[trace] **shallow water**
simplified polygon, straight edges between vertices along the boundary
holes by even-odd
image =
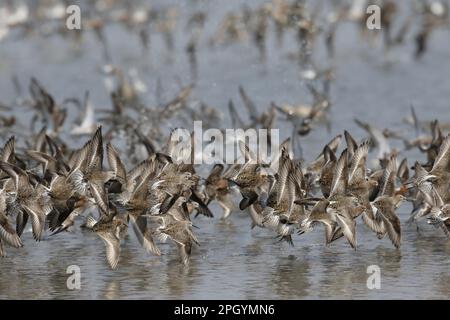
[[[95,234],[76,228],[73,232],[47,238],[37,244],[29,232],[25,232],[23,239],[25,246],[19,250],[6,248],[8,255],[0,261],[0,298],[55,299],[178,299],[299,299],[330,298],[407,299],[447,299],[450,292],[449,280],[450,244],[441,232],[423,224],[418,235],[415,226],[403,226],[403,242],[400,250],[395,250],[388,239],[379,240],[358,221],[358,249],[354,252],[343,239],[328,247],[324,246],[324,231],[319,227],[309,234],[294,237],[294,247],[278,242],[268,230],[250,229],[250,220],[245,212],[234,213],[227,222],[220,221],[221,209],[213,205],[214,219],[200,217],[194,220],[201,246],[193,249],[190,267],[181,267],[176,249],[172,244],[161,244],[163,257],[150,256],[140,248],[132,231],[124,243],[118,269],[112,272],[106,264],[104,245]],[[258,53],[254,46],[246,43],[210,48],[207,42],[225,12],[239,9],[244,1],[172,1],[154,0],[147,2],[156,7],[178,4],[181,18],[175,37],[175,51],[172,64],[167,62],[167,53],[160,35],[152,35],[152,48],[148,54],[143,54],[137,35],[132,35],[120,25],[107,26],[106,32],[114,63],[127,69],[136,68],[150,90],[145,96],[149,104],[157,102],[154,93],[158,77],[164,90],[162,99],[167,102],[184,85],[190,84],[189,64],[183,49],[190,37],[183,31],[187,16],[200,9],[208,13],[207,26],[198,51],[199,70],[193,96],[221,110],[227,123],[227,103],[231,97],[243,111],[237,85],[242,84],[257,105],[262,108],[274,101],[278,103],[309,103],[311,99],[300,76],[297,64],[285,57],[297,48],[293,34],[286,34],[283,47],[279,48],[271,30],[267,45],[269,58],[265,64],[258,62]],[[438,31],[432,36],[429,52],[418,62],[412,58],[412,40],[385,56],[380,48],[371,48],[359,39],[355,25],[346,22],[338,31],[336,42],[336,79],[332,87],[331,133],[321,125],[301,141],[306,159],[312,160],[330,138],[346,129],[360,139],[366,134],[354,124],[353,118],[358,117],[382,128],[398,127],[410,130],[402,122],[413,103],[419,116],[425,120],[437,118],[443,122],[450,121],[448,97],[450,66],[450,46],[448,31]],[[73,45],[59,36],[21,38],[13,37],[0,42],[0,101],[11,101],[15,98],[10,79],[14,73],[25,87],[31,76],[36,76],[59,101],[72,96],[81,97],[86,89],[90,90],[94,106],[110,106],[109,98],[98,70],[103,61],[101,51],[93,35],[87,33],[80,50],[74,50]],[[66,268],[77,264],[81,270],[81,290],[68,291]],[[367,268],[377,264],[381,270],[381,289],[367,289]],[[326,67],[328,62],[319,43],[318,67]],[[401,222],[407,221],[410,206],[403,206],[399,211]],[[290,134],[290,126],[279,120],[277,124],[285,135]],[[406,153],[412,160],[424,158],[422,154]],[[264,2],[252,0],[252,6]]]

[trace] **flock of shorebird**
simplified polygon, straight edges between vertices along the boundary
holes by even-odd
[[[113,80],[111,90],[112,110],[94,110],[87,91],[83,99],[70,98],[58,103],[36,78],[31,80],[29,88],[31,98],[23,98],[17,78],[13,78],[18,97],[11,105],[29,108],[31,128],[25,127],[15,115],[5,116],[13,108],[7,104],[0,104],[1,136],[7,140],[0,152],[0,257],[5,255],[7,246],[17,248],[23,247],[22,235],[30,221],[34,240],[40,241],[52,236],[62,236],[77,225],[91,230],[105,242],[107,260],[112,270],[118,266],[122,244],[130,226],[145,251],[155,255],[162,255],[158,243],[169,240],[177,246],[183,264],[188,264],[193,246],[200,243],[190,216],[214,217],[210,207],[214,201],[223,209],[223,220],[238,210],[247,212],[252,226],[267,229],[281,240],[293,244],[292,236],[306,233],[323,224],[325,230],[325,241],[327,245],[342,238],[346,239],[352,248],[357,248],[356,223],[360,220],[381,239],[387,236],[396,248],[401,246],[402,225],[396,212],[403,201],[412,202],[413,210],[408,223],[417,222],[423,218],[450,237],[450,136],[442,133],[443,125],[433,120],[429,133],[418,120],[413,107],[411,120],[416,130],[416,137],[408,140],[402,133],[379,129],[355,118],[356,123],[369,134],[370,138],[358,142],[346,131],[332,139],[312,163],[303,162],[298,137],[307,135],[320,123],[329,121],[327,116],[331,106],[329,87],[333,77],[333,69],[309,74],[307,86],[314,99],[312,105],[279,105],[273,102],[266,110],[257,107],[243,87],[239,87],[239,94],[250,118],[246,121],[230,99],[228,108],[233,128],[275,128],[277,118],[292,124],[292,135],[281,144],[276,157],[269,163],[260,163],[251,147],[242,141],[237,142],[246,163],[227,165],[216,163],[206,177],[201,177],[199,166],[183,162],[174,139],[167,137],[165,124],[202,119],[206,127],[215,127],[220,119],[218,111],[202,102],[193,105],[188,102],[193,86],[183,87],[171,101],[152,107],[140,102],[138,81],[130,81],[119,67],[108,65],[101,71]],[[263,59],[268,17],[273,19],[280,40],[285,29],[296,28],[303,62],[312,56],[311,46],[316,35],[324,31],[329,57],[333,56],[333,40],[338,22],[349,20],[364,21],[365,14],[357,14],[348,6],[339,7],[325,28],[315,21],[318,10],[310,13],[302,1],[274,0],[271,5],[226,16],[211,44],[242,40],[251,33]],[[165,36],[168,48],[173,47],[172,33],[176,15],[173,11],[137,14],[129,8],[113,17],[131,28],[138,28],[144,47],[148,47],[148,28],[155,20]],[[425,53],[427,36],[434,28],[447,25],[447,8],[438,0],[432,6],[423,1],[423,29],[416,38],[416,57]],[[384,0],[383,4],[386,47],[401,43],[411,21],[407,20],[395,38],[390,27],[396,11],[395,2]],[[84,109],[81,121],[69,132],[72,136],[89,135],[90,139],[79,149],[71,149],[65,126],[70,105]],[[389,147],[389,139],[400,139],[407,149],[417,148],[428,156],[426,163],[416,162],[410,169],[406,158],[399,161],[399,153]],[[103,43],[108,56],[103,30],[107,17],[90,17],[86,25],[91,27]],[[189,25],[196,29],[203,26],[206,16],[200,12],[191,17]],[[193,37],[187,48],[191,64],[196,65],[195,53],[197,37]],[[10,21],[7,28],[20,27],[31,32],[27,21]],[[379,153],[369,162],[369,151],[376,147]],[[323,80],[323,93],[314,84],[317,79]],[[343,139],[347,142],[343,151],[337,152]]]
[[[160,150],[148,147],[148,157],[131,168],[126,168],[118,150],[109,142],[104,145],[101,125],[96,129],[91,138],[80,149],[70,150],[59,135],[44,128],[33,138],[28,147],[19,152],[14,137],[9,138],[0,152],[0,255],[5,256],[5,245],[17,248],[24,246],[21,237],[29,220],[34,240],[44,240],[47,229],[52,236],[71,230],[80,216],[86,216],[81,226],[95,232],[105,243],[107,260],[112,269],[116,268],[119,261],[121,244],[131,226],[143,248],[154,255],[162,255],[156,242],[170,239],[178,248],[182,263],[188,264],[193,244],[199,244],[191,218],[192,214],[214,217],[208,205],[215,200],[224,210],[223,220],[238,209],[248,212],[253,227],[267,228],[282,240],[292,244],[292,234],[309,232],[319,224],[324,225],[326,245],[345,237],[352,248],[357,248],[356,225],[358,216],[379,239],[387,236],[397,249],[401,244],[401,224],[396,212],[403,200],[413,202],[413,212],[408,222],[416,222],[425,216],[429,223],[441,229],[450,237],[449,185],[450,181],[450,135],[443,136],[438,121],[431,123],[431,135],[422,135],[413,140],[403,140],[408,148],[416,146],[427,155],[427,163],[414,163],[414,175],[410,176],[406,158],[398,164],[395,150],[379,159],[379,169],[370,170],[367,165],[369,150],[373,145],[387,143],[386,132],[377,138],[376,129],[368,128],[373,138],[357,143],[348,131],[344,132],[346,147],[340,154],[336,154],[343,135],[338,135],[329,142],[315,161],[307,165],[294,157],[291,138],[286,139],[279,147],[279,151],[271,163],[259,163],[255,154],[245,142],[238,141],[245,163],[226,166],[218,162],[206,178],[201,178],[193,164],[183,162],[175,139],[170,138]],[[49,107],[50,95],[40,86],[41,91],[34,107]],[[236,207],[233,194],[236,190],[241,198]],[[141,144],[151,144],[150,139],[141,135]],[[265,119],[264,114],[255,117],[257,123]],[[170,103],[160,110],[166,111],[174,106]],[[105,151],[108,165],[103,165]],[[414,116],[416,126],[420,125]]]

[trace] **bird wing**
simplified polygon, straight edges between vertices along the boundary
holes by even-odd
[[[379,192],[379,196],[394,196],[395,192],[395,182],[397,174],[397,158],[395,154],[394,154],[392,155],[391,155],[390,159],[383,173],[381,187]]]
[[[341,228],[344,235],[348,241],[352,248],[356,249],[357,244],[356,239],[356,224],[354,220],[339,213],[336,216],[336,218],[338,223]]]
[[[109,207],[106,189],[105,189],[104,185],[100,185],[99,183],[94,182],[90,182],[89,184],[92,197],[94,198],[96,203],[99,208],[104,214],[109,215]]]
[[[430,173],[436,172],[438,170],[447,170],[450,162],[450,133],[444,140],[441,145],[437,156],[435,159],[432,170],[431,169]]]
[[[382,212],[381,213],[381,217],[386,229],[389,238],[395,247],[398,248],[400,247],[401,237],[401,230],[400,221],[394,210],[390,208],[388,208]]]
[[[36,241],[40,241],[42,237],[43,231],[44,233],[45,216],[44,212],[36,205],[31,204],[30,206],[24,205],[22,205],[23,208],[31,217],[32,228],[33,236]]]
[[[114,171],[116,179],[123,184],[124,183],[125,183],[127,179],[127,175],[125,167],[120,158],[117,151],[116,150],[112,145],[111,143],[108,143],[106,147],[108,160],[111,170]]]
[[[4,162],[9,162],[10,164],[13,159],[15,154],[15,137],[13,136],[8,139],[0,153],[0,160]]]
[[[345,193],[347,185],[346,186],[347,180],[347,149],[345,149],[341,154],[336,165],[334,174],[331,186],[330,197],[337,194],[341,194]]]
[[[0,239],[11,246],[15,247],[16,248],[21,247],[23,246],[20,238],[17,233],[11,226],[8,221],[2,225],[0,225]]]
[[[159,249],[154,242],[151,231],[148,227],[147,220],[144,216],[140,216],[136,218],[130,214],[133,229],[140,243],[146,251],[158,256],[162,254]]]
[[[356,181],[364,180],[366,172],[366,161],[369,149],[369,141],[365,141],[360,145],[359,145],[354,154],[352,158],[351,165],[348,176],[348,180],[349,184],[350,184]]]
[[[98,234],[103,241],[105,245],[106,249],[106,257],[111,269],[116,269],[119,260],[120,254],[120,240],[113,234],[109,232],[98,232]]]

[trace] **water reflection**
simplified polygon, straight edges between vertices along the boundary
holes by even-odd
[[[270,279],[270,283],[279,297],[285,299],[299,299],[308,297],[309,293],[310,283],[309,279],[311,275],[310,264],[307,259],[293,257],[292,255],[287,258],[283,259],[277,263],[275,271]]]
[[[159,269],[159,276],[162,278],[161,285],[167,293],[165,294],[169,297],[173,298],[186,297],[186,298],[190,297],[190,293],[193,289],[193,287],[199,280],[198,268],[199,260],[201,261],[201,257],[195,256],[191,259],[189,264],[185,266],[180,263],[178,252],[174,247],[167,254],[166,264]]]
[[[402,252],[393,248],[389,248],[384,246],[378,245],[375,250],[376,256],[376,260],[374,264],[379,265],[384,271],[389,272],[389,275],[395,277],[399,277],[401,273]]]
[[[106,299],[110,300],[114,299],[118,299],[121,297],[122,293],[121,286],[121,282],[114,279],[109,280],[111,281],[105,281],[105,286],[103,290],[100,298],[102,299]]]

